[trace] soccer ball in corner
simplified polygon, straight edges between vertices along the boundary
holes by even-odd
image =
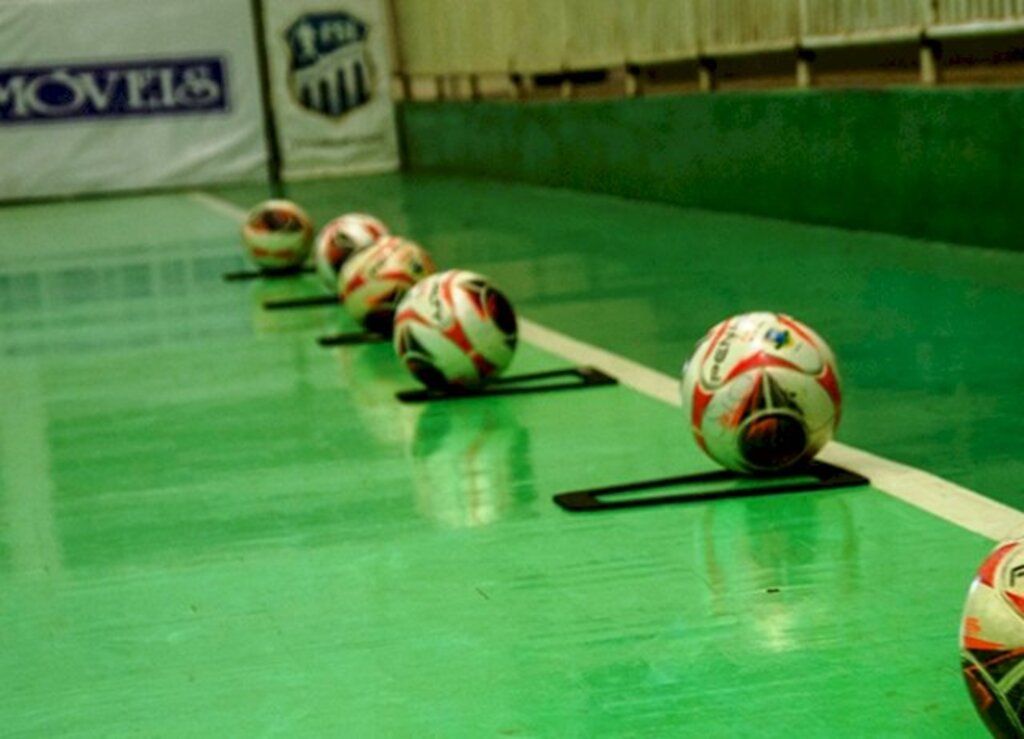
[[[840,382],[833,353],[823,339],[810,328],[789,316],[768,312],[754,312],[734,316],[714,326],[700,342],[683,368],[681,386],[683,408],[699,446],[712,458],[729,470],[752,474],[784,471],[812,458],[833,436],[841,415]]]
[[[502,373],[512,361],[517,342],[517,321],[513,307],[504,294],[486,278],[476,273],[463,270],[450,270],[426,278],[411,289],[399,304],[395,318],[394,346],[397,354],[408,370],[428,388],[442,390],[479,388]]]
[[[241,230],[243,244],[250,259],[260,269],[268,272],[292,270],[302,265],[310,254],[313,234],[313,223],[304,210],[292,201],[281,199],[274,199],[261,202],[249,211]]]
[[[347,213],[331,220],[321,229],[316,238],[313,250],[315,266],[318,274],[326,287],[333,292],[337,291],[340,272],[344,263],[354,252],[371,246],[384,236],[389,235],[389,231],[386,225],[373,216],[361,213]]]
[[[386,236],[370,247],[356,252],[344,263],[339,279],[340,297],[348,313],[368,330],[388,337],[392,334],[395,309],[408,290],[423,278],[434,273],[436,269],[428,253],[419,245],[409,240],[394,236]]]
[[[969,589],[962,617],[959,645],[963,674],[970,696],[979,714],[993,736],[1007,739],[1024,736],[1024,539],[1015,539],[998,544],[981,565]]]

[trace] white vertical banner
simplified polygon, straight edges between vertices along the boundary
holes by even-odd
[[[399,162],[394,109],[390,94],[389,27],[383,0],[268,0],[264,0],[266,41],[272,101],[285,180],[397,170]]]
[[[46,0],[0,0],[0,200],[240,181],[257,181],[266,177],[266,150],[250,0]]]

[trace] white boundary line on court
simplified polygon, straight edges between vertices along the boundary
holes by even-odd
[[[872,487],[970,531],[997,541],[1024,534],[1024,513],[929,473],[833,441],[819,455],[824,461],[848,468],[870,479]],[[678,378],[674,378],[613,353],[583,342],[520,317],[519,326],[521,338],[536,347],[575,363],[593,366],[617,378],[621,384],[662,402],[675,406],[681,406]],[[190,192],[188,198],[239,223],[245,218],[245,210],[219,197],[201,192]]]
[[[202,205],[209,209],[226,216],[239,223],[243,222],[247,215],[247,211],[239,206],[224,199],[207,193],[196,191],[187,193],[187,197],[191,200]]]

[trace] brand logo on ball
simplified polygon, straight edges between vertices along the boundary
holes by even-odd
[[[441,281],[431,281],[427,286],[429,290],[426,297],[426,310],[428,314],[428,318],[436,325],[443,327],[451,324],[451,307],[446,305],[443,300],[441,294]]]
[[[1024,578],[1024,565],[1017,565],[1010,570],[1009,577],[1009,587],[1012,588],[1016,587],[1018,579]]]
[[[371,67],[367,45],[368,25],[347,12],[304,14],[288,28],[285,35],[289,46],[289,86],[295,100],[304,108],[327,116],[336,118],[367,103],[371,98],[372,82]]]
[[[187,58],[51,65],[0,69],[0,121],[7,123],[27,123],[79,119],[114,118],[195,113],[220,113],[228,110],[226,63],[219,57],[191,57]]]
[[[781,349],[787,346],[791,343],[791,336],[789,330],[780,330],[775,328],[771,328],[766,331],[764,338],[768,342],[777,350]]]
[[[724,375],[723,371],[723,367],[729,357],[731,347],[734,340],[738,338],[738,333],[734,327],[730,327],[725,335],[721,337],[720,341],[714,348],[712,358],[706,378],[706,384],[712,387],[717,387],[723,380]]]

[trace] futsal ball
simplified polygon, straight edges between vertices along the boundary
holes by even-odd
[[[301,265],[309,256],[313,233],[313,224],[308,215],[296,204],[288,200],[276,199],[262,202],[250,210],[242,227],[242,241],[250,258],[261,270],[278,271],[293,269]]]
[[[734,316],[714,326],[700,342],[683,368],[681,390],[684,410],[699,446],[712,458],[730,470],[753,474],[777,472],[811,459],[832,437],[840,419],[841,393],[834,355],[823,339],[809,327],[786,315],[768,312],[755,312]]]
[[[451,270],[425,278],[410,289],[397,308],[394,323],[394,347],[401,361],[418,380],[431,389],[477,388],[501,374],[512,360],[517,342],[517,325],[515,312],[505,295],[486,278],[473,272],[462,270]]]
[[[355,253],[344,263],[339,281],[340,297],[350,315],[370,331],[387,335],[392,334],[395,309],[406,292],[420,280],[436,271],[433,263],[427,252],[415,242],[396,236],[386,236],[372,246]]]
[[[960,635],[960,650],[962,670],[970,696],[983,721],[995,737],[1024,737],[1024,540],[1013,540],[999,544],[982,563],[970,587],[963,612]]]
[[[337,290],[339,276],[342,265],[355,251],[371,246],[379,239],[389,233],[388,228],[378,219],[370,215],[359,213],[350,213],[338,217],[330,221],[321,229],[316,238],[313,250],[315,266],[318,274],[326,286],[333,292]]]

